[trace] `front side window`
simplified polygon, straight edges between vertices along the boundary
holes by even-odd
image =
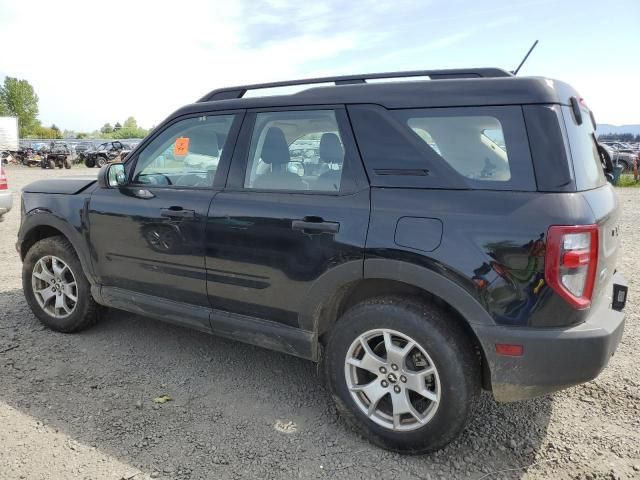
[[[244,187],[250,189],[271,190],[339,192],[345,153],[334,110],[317,110],[310,111],[270,112],[257,114],[245,176]]]
[[[182,120],[170,126],[145,147],[143,151],[139,154],[133,178],[133,183],[166,186],[195,187],[212,187],[220,158],[225,147],[226,140],[234,120],[235,115],[221,115],[209,116],[205,115]]]
[[[415,112],[415,116],[411,115],[407,120],[407,125],[446,162],[464,177],[475,180],[505,182],[511,180],[511,173],[507,148],[501,123],[497,118],[490,116],[477,115],[469,116],[429,116],[429,112]]]

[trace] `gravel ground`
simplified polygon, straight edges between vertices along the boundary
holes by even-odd
[[[640,316],[634,300],[640,297],[640,232],[633,218],[640,201],[640,189],[618,190],[624,207],[622,230],[625,255],[619,266],[631,283],[626,330],[617,354],[597,380],[545,398],[513,404],[497,404],[485,393],[475,417],[459,439],[439,453],[409,457],[380,450],[357,436],[341,422],[311,362],[169,325],[124,312],[112,311],[95,328],[77,335],[58,334],[41,327],[27,307],[21,289],[21,264],[14,249],[19,220],[18,191],[28,182],[44,177],[97,173],[83,167],[53,172],[10,165],[6,170],[15,196],[15,208],[0,225],[0,478],[77,479],[173,478],[178,479],[238,478],[473,478],[542,478],[599,479],[640,478],[640,360],[636,353],[640,334]],[[152,400],[165,393],[174,400],[158,405]]]

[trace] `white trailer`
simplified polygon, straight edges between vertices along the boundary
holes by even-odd
[[[18,119],[15,117],[0,117],[0,151],[18,151]]]

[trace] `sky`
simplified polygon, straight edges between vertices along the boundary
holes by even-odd
[[[54,123],[65,130],[88,131],[134,116],[144,128],[157,124],[180,106],[193,102],[212,89],[232,85],[328,75],[421,69],[498,67],[513,71],[535,39],[541,41],[519,74],[561,79],[576,87],[594,112],[598,123],[625,124],[640,123],[640,0],[390,0],[182,0],[178,2],[130,0],[95,1],[91,0],[0,0],[0,81],[7,75],[29,80],[39,97],[40,118],[45,126]]]

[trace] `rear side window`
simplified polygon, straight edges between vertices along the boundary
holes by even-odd
[[[518,106],[498,106],[406,109],[387,110],[380,106],[360,105],[349,107],[349,111],[356,136],[372,185],[399,187],[535,191],[536,184],[522,108]]]
[[[244,187],[249,189],[294,191],[307,190],[323,192],[336,192],[340,191],[345,151],[334,110],[299,110],[295,111],[261,112],[257,114],[245,178]]]
[[[573,164],[577,190],[582,191],[597,188],[606,184],[606,179],[598,152],[596,139],[588,110],[583,109],[582,119],[582,124],[578,125],[574,115],[570,107],[563,106],[562,111],[571,153]]]
[[[428,111],[421,111],[408,118],[407,123],[412,130],[422,139],[446,162],[460,174],[472,180],[505,182],[511,179],[507,148],[501,123],[496,117],[479,115],[441,116],[431,116]]]

